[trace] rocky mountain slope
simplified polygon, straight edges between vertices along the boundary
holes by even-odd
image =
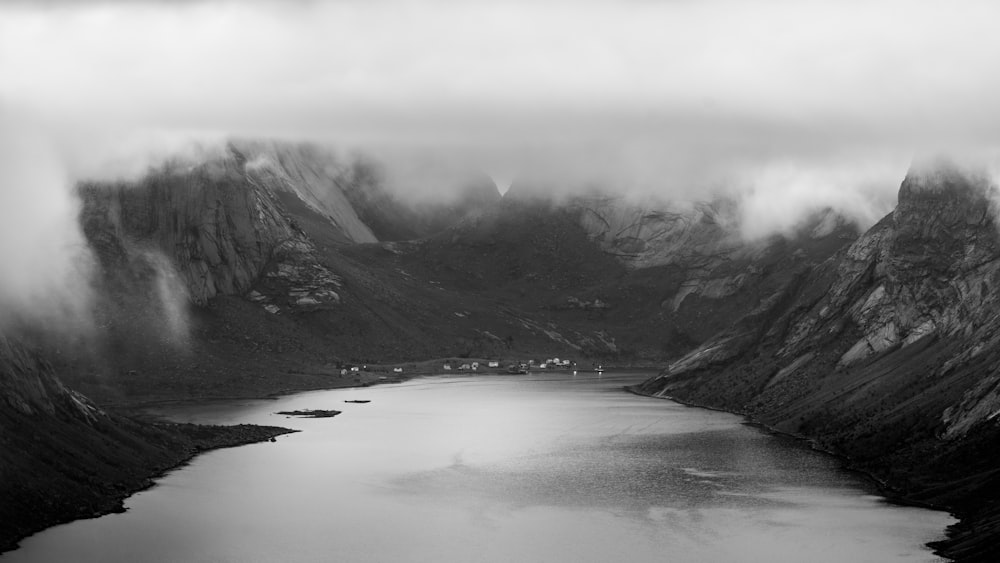
[[[365,160],[346,163],[314,146],[239,140],[194,162],[174,162],[134,182],[82,185],[82,225],[103,270],[98,315],[106,334],[97,361],[80,361],[65,353],[75,386],[102,400],[129,402],[141,395],[148,399],[321,386],[340,363],[369,363],[466,356],[509,358],[551,355],[601,362],[657,362],[687,352],[791,280],[792,272],[824,259],[857,235],[853,227],[825,212],[812,217],[794,234],[745,243],[736,235],[726,201],[684,208],[643,207],[610,198],[588,197],[560,203],[508,193],[501,202],[495,187],[473,183],[459,199],[437,204],[404,204],[383,188],[377,166]],[[623,244],[639,254],[622,254]]]
[[[741,238],[733,202],[722,200],[691,205],[648,203],[643,205],[618,197],[591,195],[555,202],[519,194],[512,189],[505,198],[502,218],[466,226],[457,240],[489,242],[489,263],[481,267],[501,268],[490,276],[493,286],[502,286],[513,279],[524,300],[535,301],[558,321],[583,308],[590,323],[597,321],[616,339],[619,360],[662,361],[683,354],[756,306],[762,298],[788,283],[792,272],[824,260],[858,236],[856,226],[829,210],[822,210],[805,218],[793,232],[750,241]],[[578,244],[589,252],[586,263],[557,242],[546,245],[513,241],[509,231],[539,231],[557,217],[568,225],[559,232],[581,231],[585,239]],[[576,280],[549,281],[535,278],[546,269],[543,264],[527,265],[516,249],[526,248],[540,255],[546,247],[554,257],[544,259],[545,264],[560,264],[560,271],[579,271],[581,262],[596,267]],[[522,225],[512,226],[512,217],[532,218]]]
[[[344,163],[314,146],[242,141],[191,162],[171,162],[136,181],[81,185],[83,230],[100,263],[99,301],[95,309],[102,329],[101,352],[85,357],[78,351],[60,354],[74,385],[104,400],[128,402],[138,393],[151,399],[233,392],[256,394],[280,389],[323,386],[341,361],[367,362],[377,358],[406,359],[476,352],[477,342],[496,348],[482,333],[454,323],[454,302],[443,311],[441,288],[409,278],[386,263],[392,242],[379,243],[378,235],[423,234],[447,227],[499,199],[496,188],[474,184],[455,200],[413,208],[396,201],[364,162]],[[379,226],[399,221],[394,233]]]
[[[944,161],[931,166],[913,168],[901,185],[897,209],[838,254],[814,268],[801,270],[793,283],[769,296],[753,311],[672,364],[659,375],[641,386],[643,392],[742,412],[777,429],[814,439],[820,446],[849,456],[856,466],[874,473],[905,498],[952,507],[965,518],[950,540],[939,547],[947,554],[970,560],[996,560],[1000,546],[996,513],[1000,458],[988,444],[999,435],[995,415],[1000,411],[1000,397],[997,393],[1000,327],[1000,235],[993,205],[994,187],[986,175],[964,170]]]
[[[231,427],[213,427],[142,422],[101,409],[83,395],[64,386],[45,360],[16,341],[0,334],[0,452],[0,552],[13,548],[21,537],[57,523],[123,510],[121,502],[127,496],[150,485],[150,478],[185,461],[202,450],[264,440],[289,431],[280,428],[243,426]]]

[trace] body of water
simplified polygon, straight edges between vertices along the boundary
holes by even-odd
[[[520,376],[435,377],[370,388],[309,392],[266,401],[236,401],[161,409],[160,414],[178,421],[218,424],[251,423],[286,426],[303,431],[265,443],[209,452],[126,501],[127,512],[55,527],[25,540],[20,549],[0,557],[3,562],[67,561],[88,562],[410,561],[431,562],[514,561],[840,562],[937,561],[923,543],[940,538],[953,519],[945,513],[888,504],[861,476],[842,470],[838,460],[803,447],[801,443],[744,425],[740,417],[623,393],[622,386],[640,381],[643,375],[581,373]],[[297,409],[338,409],[344,414],[328,419],[287,418],[274,412]],[[371,400],[366,404],[344,403],[356,399]]]

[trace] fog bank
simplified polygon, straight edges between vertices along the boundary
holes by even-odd
[[[89,327],[92,301],[91,275],[93,270],[93,260],[77,220],[80,207],[70,178],[57,151],[46,134],[28,121],[0,108],[0,263],[0,331],[14,323],[25,323],[44,328],[51,333],[71,335]]]
[[[298,2],[259,1],[9,2],[0,6],[0,107],[36,116],[32,131],[4,128],[4,231],[20,235],[3,243],[4,285],[7,300],[30,301],[52,291],[76,264],[69,249],[80,242],[66,185],[78,179],[137,175],[166,158],[232,137],[307,140],[329,145],[345,156],[359,150],[384,163],[388,187],[409,200],[442,198],[479,173],[558,196],[595,189],[642,198],[689,200],[728,195],[741,202],[744,235],[752,238],[787,229],[811,211],[831,206],[867,226],[889,211],[913,153],[935,149],[994,151],[1000,126],[1000,76],[994,69],[1000,54],[1000,5],[989,1],[876,0],[871,2],[790,0],[457,2],[452,1]]]

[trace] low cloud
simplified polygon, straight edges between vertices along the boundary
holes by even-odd
[[[0,262],[0,331],[12,325],[40,327],[51,333],[72,336],[89,328],[92,299],[91,275],[94,263],[78,222],[79,205],[71,179],[49,137],[28,120],[0,110]]]
[[[1000,75],[995,70],[1000,38],[993,28],[1000,15],[996,2],[973,0],[956,5],[927,0],[809,1],[662,1],[504,2],[400,1],[360,2],[12,2],[0,7],[0,106],[31,113],[50,148],[25,156],[15,133],[4,131],[3,212],[14,216],[3,228],[38,240],[30,252],[6,242],[1,259],[19,268],[3,268],[7,293],[35,297],[48,291],[24,274],[41,254],[68,256],[65,249],[81,242],[74,227],[51,224],[73,221],[73,202],[64,193],[66,183],[80,178],[132,175],[196,142],[212,145],[229,136],[308,140],[331,144],[344,155],[360,150],[386,163],[389,186],[410,199],[439,197],[478,173],[562,195],[596,187],[613,192],[671,200],[705,199],[721,193],[741,200],[745,235],[752,237],[786,229],[815,208],[833,206],[867,226],[890,209],[912,154],[940,147],[992,151],[1000,124]]]

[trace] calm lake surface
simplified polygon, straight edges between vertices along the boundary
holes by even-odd
[[[161,479],[158,485],[125,501],[129,512],[58,526],[25,540],[20,549],[0,557],[1,561],[77,561],[82,562],[415,561],[432,562],[521,561],[833,562],[938,561],[923,543],[940,538],[952,518],[943,512],[889,505],[861,477],[839,469],[839,461],[741,423],[740,417],[627,394],[620,387],[643,380],[643,374],[424,377],[397,385],[303,393],[269,401],[240,401],[157,410],[173,420],[215,424],[252,423],[287,426],[303,431],[266,443],[210,452]],[[338,409],[344,413],[332,419],[285,418],[275,410]],[[347,399],[370,399],[368,404],[343,403]]]

